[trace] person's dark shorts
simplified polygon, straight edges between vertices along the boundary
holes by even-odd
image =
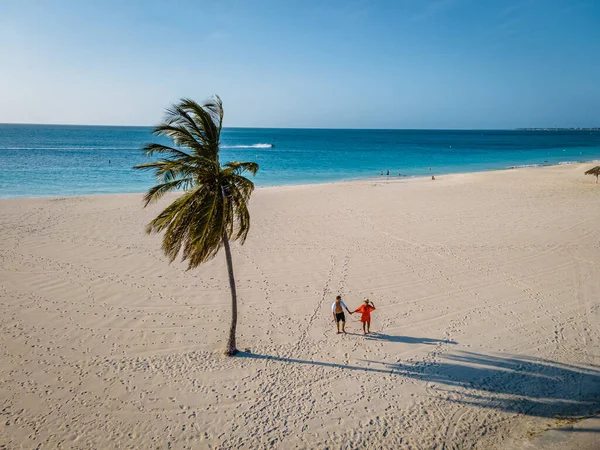
[[[336,313],[336,322],[341,322],[339,321],[345,322],[345,316],[344,312],[340,312],[342,313]]]

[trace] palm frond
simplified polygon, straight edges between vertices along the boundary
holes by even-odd
[[[155,127],[153,133],[158,136],[166,136],[173,140],[174,143],[178,146],[190,149],[194,152],[202,152],[203,148],[204,148],[202,142],[197,141],[190,131],[183,126],[166,122]]]
[[[220,196],[216,189],[212,189],[202,186],[195,190],[185,194],[166,208],[149,225],[149,232],[164,232],[162,249],[172,262],[182,250],[182,260],[188,260],[188,269],[193,268],[215,256],[221,247],[222,233],[225,225],[222,216],[223,202],[220,201]]]
[[[594,175],[598,176],[600,173],[600,166],[596,166],[591,169],[587,170],[585,173],[587,175]]]
[[[170,125],[174,125],[173,124],[182,126],[188,130],[192,136],[196,137],[201,141],[199,142],[204,142],[204,135],[202,130],[198,126],[198,125],[190,115],[186,109],[181,104],[175,104],[167,109],[167,118],[165,122]]]
[[[153,170],[155,176],[159,182],[165,183],[173,181],[181,177],[193,177],[197,171],[197,167],[194,163],[193,159],[185,160],[180,160],[162,159],[157,161],[134,166],[134,169],[147,170]]]
[[[228,222],[230,226],[228,230],[231,240],[236,240],[240,239],[243,245],[250,229],[250,216],[248,210],[248,204],[251,194],[254,189],[254,184],[248,179],[234,172],[229,168],[222,171],[222,187],[224,195],[228,201]]]
[[[180,212],[187,209],[193,198],[198,192],[203,190],[203,186],[199,186],[186,192],[175,200],[169,205],[154,219],[147,225],[146,230],[147,234],[159,233],[165,230],[173,221]]]
[[[167,193],[176,190],[188,190],[192,186],[194,181],[193,178],[184,178],[168,182],[157,185],[148,190],[143,199],[144,207],[148,206],[148,204],[153,203],[157,201],[161,198]]]
[[[212,99],[204,104],[204,108],[212,115],[213,121],[216,125],[218,129],[219,135],[221,131],[224,113],[222,102],[218,95],[214,95]]]
[[[240,175],[246,171],[254,175],[255,175],[259,167],[257,163],[253,162],[244,162],[232,161],[225,164],[224,166],[229,169]]]
[[[204,201],[199,206],[196,212],[195,217],[190,229],[191,235],[184,245],[183,255],[183,259],[188,261],[190,269],[196,267],[202,263],[211,259],[216,255],[222,246],[223,233],[227,228],[227,216],[224,212],[226,205],[217,189],[208,190]]]
[[[182,99],[176,108],[176,111],[180,111],[184,114],[179,114],[172,119],[179,125],[188,126],[190,121],[194,123],[193,129],[202,144],[202,148],[197,149],[198,154],[202,153],[209,157],[217,157],[218,151],[223,114],[222,105],[219,98],[216,97],[211,100],[206,102],[201,106],[196,102],[187,98]]]
[[[187,153],[179,149],[156,143],[148,143],[141,148],[147,156],[152,156],[156,153],[162,154],[166,153],[173,157],[178,157],[182,158],[192,156]]]
[[[250,215],[248,209],[248,201],[250,196],[250,192],[239,189],[231,189],[230,201],[233,216],[231,233],[231,240],[239,240],[243,244],[246,239],[250,229]]]

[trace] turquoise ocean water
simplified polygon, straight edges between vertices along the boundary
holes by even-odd
[[[376,176],[389,170],[391,176],[416,176],[501,169],[518,166],[553,164],[600,159],[600,131],[504,131],[388,130],[260,129],[227,128],[222,133],[222,161],[232,160],[255,161],[261,166],[254,180],[257,186],[263,186],[318,183]],[[68,126],[20,125],[0,124],[0,198],[142,192],[154,183],[151,174],[132,170],[132,166],[150,160],[138,149],[153,138],[150,127]]]

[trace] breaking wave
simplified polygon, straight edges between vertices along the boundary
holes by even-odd
[[[524,165],[519,165],[509,166],[508,169],[529,168],[536,167],[542,167],[545,165],[543,164],[526,164]]]
[[[541,167],[557,165],[566,165],[571,164],[582,163],[587,162],[585,161],[562,161],[555,163],[556,162],[550,163],[546,162],[543,164],[531,164],[519,165],[509,166],[508,169],[528,168],[535,167]],[[595,161],[586,161],[588,162],[593,162]]]

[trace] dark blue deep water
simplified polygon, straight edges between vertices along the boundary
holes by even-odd
[[[399,174],[410,176],[502,169],[517,166],[553,164],[600,159],[600,132],[580,131],[510,131],[382,130],[266,129],[223,129],[221,160],[257,161],[261,168],[254,180],[257,186],[315,183],[379,176],[381,170],[395,177]],[[154,183],[151,174],[132,170],[132,166],[149,160],[138,149],[153,138],[150,127],[139,127],[14,125],[0,125],[0,198],[142,192]]]

